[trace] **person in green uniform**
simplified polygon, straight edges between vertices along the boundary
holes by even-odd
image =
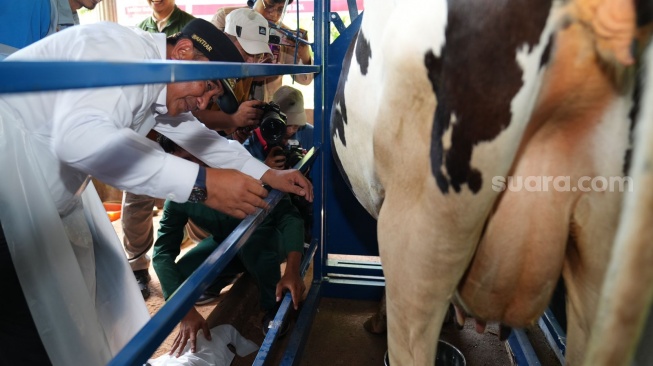
[[[209,288],[211,292],[219,294],[220,290],[232,282],[234,275],[247,271],[255,280],[259,287],[261,308],[265,313],[263,323],[265,332],[268,321],[273,319],[276,309],[276,303],[280,300],[284,290],[289,290],[296,310],[305,287],[300,274],[300,265],[303,252],[304,227],[302,217],[286,195],[260,224],[234,258]],[[156,273],[160,281],[164,298],[167,300],[176,290],[237,226],[242,221],[198,203],[178,203],[166,200],[164,207],[157,239],[154,245],[152,261]],[[189,339],[191,343],[191,351],[195,352],[197,332],[202,328],[205,335],[210,335],[206,321],[194,307],[181,321],[180,330],[172,346],[170,355],[177,350],[180,355]],[[199,243],[178,260],[184,235],[184,227],[189,219],[211,235]],[[202,162],[164,136],[160,136],[159,142],[165,151],[202,165]],[[287,261],[283,277],[280,272],[280,264],[284,257]]]
[[[140,28],[146,31],[154,33],[164,33],[169,36],[179,32],[184,26],[195,17],[177,7],[174,0],[163,0],[159,1],[147,0],[148,4],[152,9],[152,15],[137,25]]]
[[[155,198],[145,195],[140,195],[125,191],[123,196],[122,211],[123,246],[144,300],[149,299],[150,293],[149,285],[150,277],[148,269],[150,265],[150,259],[147,253],[153,245],[154,229],[152,222],[153,216],[153,209],[157,202]],[[163,0],[157,1],[147,0],[148,4],[152,10],[152,15],[138,24],[139,28],[151,33],[165,33],[167,37],[177,34],[188,23],[195,18],[177,7],[174,0]],[[157,134],[153,131],[147,136],[154,140]],[[159,200],[159,208],[161,204]]]

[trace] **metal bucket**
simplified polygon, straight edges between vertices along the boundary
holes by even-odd
[[[466,366],[466,361],[463,355],[457,348],[445,341],[439,340],[437,349],[436,358],[436,366]],[[390,366],[389,356],[387,350],[384,357],[384,366]]]

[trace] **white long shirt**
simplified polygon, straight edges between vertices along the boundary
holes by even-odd
[[[253,157],[238,143],[225,139],[203,125],[188,112],[176,117],[165,116],[166,84],[143,85],[4,95],[0,96],[0,117],[21,120],[40,157],[38,163],[45,176],[60,213],[66,211],[72,197],[82,188],[89,174],[114,187],[135,193],[185,202],[188,198],[197,175],[198,165],[165,153],[156,143],[144,137],[152,128],[165,135],[212,167],[236,169],[259,180],[269,168]],[[112,23],[97,23],[70,28],[48,37],[11,55],[7,60],[48,60],[127,61],[164,60],[166,56],[165,36],[125,27]]]

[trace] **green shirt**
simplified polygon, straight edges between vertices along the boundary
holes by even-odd
[[[183,27],[188,23],[195,18],[195,17],[190,14],[185,12],[180,9],[175,5],[174,9],[170,16],[166,25],[161,32],[166,34],[166,36],[170,36],[180,32]],[[152,16],[151,16],[138,24],[138,27],[148,32],[153,33],[159,33],[159,31],[156,23]]]
[[[152,261],[166,299],[185,281],[189,274],[196,269],[195,265],[201,264],[212,251],[189,252],[185,254],[182,261],[176,260],[180,253],[184,234],[184,228],[189,219],[201,228],[211,234],[216,248],[242,221],[198,203],[177,203],[167,200],[164,207],[157,239],[154,245]],[[256,229],[239,252],[239,259],[249,268],[258,273],[275,273],[279,276],[279,256],[286,258],[288,253],[294,251],[303,252],[304,223],[298,211],[286,194]],[[274,251],[274,256],[265,256],[274,260],[262,260],[258,255],[261,250]],[[181,268],[182,264],[187,267],[190,262],[194,268]],[[279,279],[274,279],[270,284],[274,286]],[[203,258],[186,258],[195,255]]]

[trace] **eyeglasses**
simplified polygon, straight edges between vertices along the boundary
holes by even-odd
[[[241,54],[241,55],[246,63],[263,63],[270,62],[271,60],[271,55],[267,53],[253,54],[247,53],[239,42],[235,44],[239,50]]]
[[[252,59],[251,63],[267,63],[271,62],[272,59],[270,54],[266,53],[263,53],[254,55],[246,54]]]
[[[277,4],[271,3],[266,2],[265,0],[261,0],[261,2],[263,6],[265,12],[269,14],[273,14],[275,13],[279,15],[281,15],[283,12],[285,6],[285,2]]]

